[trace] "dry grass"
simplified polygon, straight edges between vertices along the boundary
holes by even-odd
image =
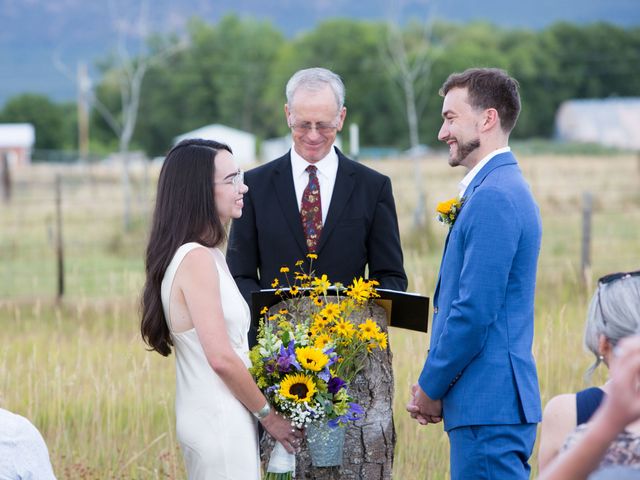
[[[66,231],[73,244],[69,251],[68,296],[62,306],[53,305],[52,273],[53,255],[46,226],[52,215],[50,196],[38,188],[18,191],[14,204],[0,209],[0,404],[33,420],[46,438],[59,479],[148,478],[184,478],[183,464],[174,437],[174,361],[145,351],[139,338],[136,300],[142,279],[143,226],[127,236],[119,233],[120,191],[109,182],[118,180],[117,174],[93,171],[95,183],[78,181],[65,201]],[[526,157],[519,160],[541,206],[544,225],[544,236],[539,268],[534,351],[538,364],[543,402],[558,393],[583,387],[582,374],[591,361],[581,348],[582,326],[591,287],[583,286],[579,269],[582,194],[589,189],[594,195],[592,279],[606,272],[636,268],[640,262],[640,164],[632,155],[605,157]],[[435,284],[445,230],[433,220],[434,204],[457,193],[457,184],[464,172],[449,168],[444,158],[430,158],[420,163],[425,199],[424,227],[415,228],[413,220],[418,191],[414,166],[408,159],[369,164],[392,177],[411,289],[431,296]],[[440,426],[418,427],[403,413],[410,386],[419,374],[429,344],[427,335],[394,329],[390,336],[396,381],[395,410],[398,437],[394,478],[448,478],[448,441]],[[38,167],[15,174],[18,182],[50,182],[51,169]]]

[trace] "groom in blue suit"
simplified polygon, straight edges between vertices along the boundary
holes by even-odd
[[[518,82],[500,69],[476,69],[450,75],[440,92],[444,99],[442,112],[443,122],[438,138],[449,145],[449,165],[464,165],[469,171],[460,184],[461,207],[451,220],[433,301],[434,308],[430,350],[407,410],[422,424],[444,422],[451,446],[450,466],[452,479],[528,479],[530,474],[529,458],[532,452],[541,411],[536,367],[532,352],[536,271],[541,238],[541,222],[538,207],[508,145],[509,134],[515,125],[520,109]]]

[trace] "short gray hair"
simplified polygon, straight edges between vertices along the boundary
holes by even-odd
[[[600,335],[604,335],[609,342],[614,346],[623,338],[639,333],[640,321],[640,276],[632,276],[615,280],[605,284],[599,283],[590,303],[585,327],[584,340],[584,345],[596,358],[594,364],[587,370],[586,377],[589,380],[592,374],[601,362],[598,346]]]
[[[287,82],[285,91],[288,105],[292,106],[294,94],[300,87],[310,91],[318,91],[322,89],[327,85],[330,86],[335,96],[339,111],[343,108],[345,99],[345,88],[340,76],[325,68],[316,67],[297,71]]]

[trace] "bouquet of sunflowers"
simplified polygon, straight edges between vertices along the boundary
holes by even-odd
[[[252,364],[250,371],[274,408],[287,417],[299,428],[307,427],[313,422],[326,422],[330,427],[339,428],[361,417],[364,411],[354,400],[349,391],[350,382],[364,365],[365,357],[374,350],[387,348],[387,335],[370,317],[361,322],[354,320],[371,299],[378,296],[375,289],[378,282],[355,279],[351,285],[331,284],[326,275],[315,276],[312,269],[309,275],[300,270],[291,273],[288,267],[282,267],[281,271],[288,280],[288,288],[280,288],[276,279],[272,285],[283,301],[284,307],[270,314],[267,307],[263,308],[257,343],[250,353]],[[290,478],[295,468],[295,456],[286,453],[283,447],[277,444],[269,464],[273,463],[273,455],[288,455],[293,458],[293,466],[289,465],[282,471],[267,473],[266,479]],[[299,269],[303,262],[299,261],[296,265]],[[311,261],[317,256],[309,254]]]

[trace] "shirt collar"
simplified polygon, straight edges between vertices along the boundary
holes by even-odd
[[[295,151],[295,148],[292,147],[290,151],[290,155],[292,167],[292,173],[294,178],[306,174],[305,170],[310,165],[315,165],[320,174],[329,177],[336,174],[338,163],[338,157],[335,149],[332,145],[332,147],[326,156],[317,162],[313,163],[308,162]]]
[[[493,151],[486,156],[468,172],[466,176],[459,182],[460,198],[462,198],[466,192],[467,187],[469,186],[475,177],[479,172],[491,159],[497,155],[511,151],[510,147],[507,146]]]

